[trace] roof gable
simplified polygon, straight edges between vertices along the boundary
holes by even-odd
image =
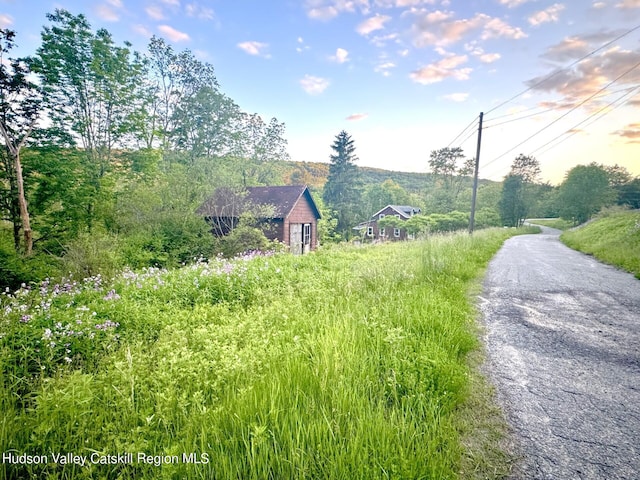
[[[417,207],[402,205],[388,205],[383,208],[377,212],[372,215],[372,218],[376,217],[387,209],[391,209],[394,213],[399,215],[403,218],[407,219],[416,214],[421,213],[421,209]]]
[[[300,199],[304,197],[311,207],[316,218],[321,218],[320,213],[306,185],[296,185],[292,186],[249,187],[244,191],[236,191],[220,188],[198,208],[197,213],[207,216],[216,217],[237,217],[254,206],[268,206],[273,207],[268,218],[279,219],[285,219],[291,212]]]

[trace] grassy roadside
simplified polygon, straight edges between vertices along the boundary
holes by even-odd
[[[499,451],[491,451],[494,435],[499,435],[499,421],[487,423],[484,412],[491,413],[491,394],[468,357],[479,348],[471,294],[491,257],[515,230],[498,229],[469,235],[439,236],[420,242],[334,249],[303,257],[281,255],[202,263],[174,271],[126,272],[109,285],[99,277],[56,285],[43,284],[34,289],[2,295],[0,316],[0,410],[0,450],[47,456],[47,465],[1,464],[0,478],[205,478],[236,479],[291,478],[481,478],[501,476],[507,462]],[[97,460],[81,466],[53,461],[52,454],[71,452]],[[133,453],[133,462],[107,463],[109,454]]]
[[[545,219],[527,219],[526,221],[532,224],[544,226],[557,229],[563,231],[573,227],[574,225],[569,221],[559,218],[547,218]]]
[[[560,238],[567,246],[591,255],[606,263],[616,266],[634,274],[638,278],[640,278],[640,210],[626,211],[615,211],[605,211],[593,220],[580,227],[564,232]]]

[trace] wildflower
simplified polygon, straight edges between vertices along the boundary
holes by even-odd
[[[43,339],[47,340],[51,338],[52,336],[52,332],[49,328],[45,329],[43,336]]]
[[[103,297],[103,300],[107,301],[112,300],[116,300],[120,299],[120,295],[116,293],[115,289],[113,289],[109,291],[106,296]]]
[[[71,363],[72,361],[72,359],[67,356],[65,356],[64,359],[67,363]]]
[[[106,320],[104,323],[95,325],[95,328],[99,330],[105,330],[112,327],[112,328],[116,328],[120,325],[119,324],[118,322],[114,322],[110,320]]]
[[[30,315],[23,315],[20,320],[20,322],[24,323],[28,323],[32,318],[32,316]]]

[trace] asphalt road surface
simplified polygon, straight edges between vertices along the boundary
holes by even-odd
[[[512,431],[512,441],[518,461],[511,479],[640,479],[640,280],[566,247],[558,239],[559,231],[543,227],[543,234],[518,236],[509,239],[490,263],[480,300],[486,332],[487,370]]]

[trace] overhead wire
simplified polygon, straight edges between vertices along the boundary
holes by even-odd
[[[639,24],[610,41],[606,43],[573,62],[569,65],[553,72],[537,82],[531,85],[526,89],[502,102],[484,114],[487,115],[507,104],[535,88],[541,85],[562,72],[571,68],[582,61],[614,43],[637,30],[640,29],[640,24]]]
[[[502,158],[530,140],[577,109],[592,99],[597,95],[628,74],[632,71],[640,66],[640,62],[638,62],[633,66],[611,81],[606,85],[579,103],[559,117],[555,119],[513,147],[497,157],[481,166],[485,167]]]
[[[575,130],[590,120],[593,120],[585,125],[587,126],[602,118],[616,109],[626,104],[626,101],[622,101],[627,97],[632,96],[632,97],[640,93],[640,86],[627,90],[627,92],[590,115],[564,132],[530,152],[530,156],[541,150],[554,142],[560,138],[566,136],[560,141],[541,152],[544,153],[556,147],[576,134],[580,132]],[[617,103],[614,107],[613,105]]]
[[[446,148],[450,148],[458,138],[459,138],[466,133],[466,132],[471,126],[475,126],[475,125],[478,120],[477,118],[474,118],[454,139],[448,144]]]

